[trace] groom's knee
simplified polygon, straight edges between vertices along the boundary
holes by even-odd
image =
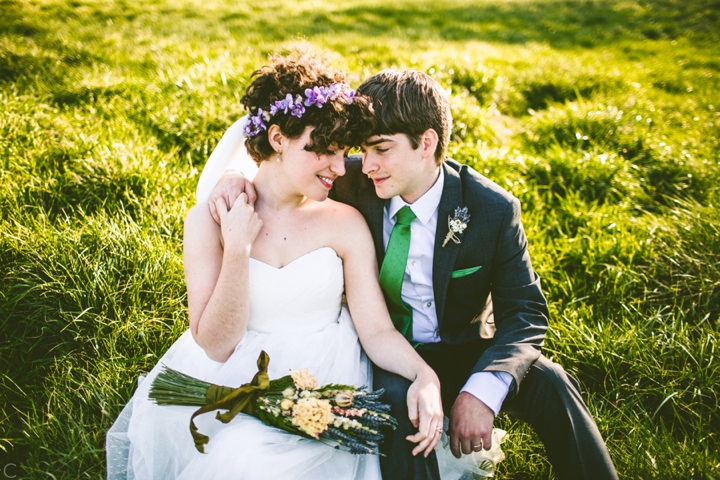
[[[565,420],[574,411],[585,408],[580,394],[578,382],[562,368],[564,367],[541,356],[532,367],[521,384],[517,401],[509,403],[508,412],[532,423],[538,422],[538,418],[553,418]]]
[[[570,389],[575,392],[579,392],[579,384],[572,376],[565,371],[563,367],[541,355],[528,373],[534,376],[533,380],[538,383],[541,390],[549,391],[557,394],[561,396]]]

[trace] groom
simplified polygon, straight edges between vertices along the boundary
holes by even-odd
[[[506,191],[472,169],[445,158],[452,122],[446,94],[437,82],[421,72],[383,71],[367,80],[357,91],[373,99],[377,123],[375,133],[364,141],[362,158],[347,158],[345,176],[337,179],[330,197],[356,207],[364,216],[374,237],[381,282],[395,326],[414,344],[421,357],[436,371],[441,383],[444,410],[450,417],[449,439],[454,456],[491,448],[493,421],[500,410],[531,424],[543,442],[556,475],[561,479],[618,478],[599,432],[580,395],[577,382],[560,367],[540,354],[548,324],[548,311],[537,274],[532,269],[520,216],[520,203]],[[426,457],[406,438],[415,434],[417,419],[409,419],[406,397],[410,381],[376,367],[373,388],[384,388],[400,427],[387,433],[380,465],[385,479],[440,479],[435,452]],[[219,185],[213,194],[228,190],[228,180]]]

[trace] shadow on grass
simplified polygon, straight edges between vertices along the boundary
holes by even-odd
[[[469,4],[465,2],[411,2],[402,0],[391,5],[351,5],[343,9],[317,9],[317,13],[284,8],[279,4],[248,10],[245,6],[219,11],[192,5],[159,9],[161,20],[147,18],[155,8],[121,2],[73,2],[69,5],[43,5],[39,12],[29,12],[25,5],[13,0],[2,0],[3,17],[0,21],[0,34],[36,37],[46,33],[42,16],[61,21],[95,23],[103,31],[103,25],[141,22],[166,23],[169,28],[190,20],[208,20],[242,37],[255,32],[265,39],[286,40],[301,35],[308,37],[329,34],[357,34],[371,38],[392,37],[412,40],[479,41],[518,44],[529,42],[544,43],[556,48],[588,48],[604,46],[628,40],[673,40],[681,38],[717,41],[720,21],[720,0],[687,1],[671,0],[625,2],[615,1],[526,1]]]

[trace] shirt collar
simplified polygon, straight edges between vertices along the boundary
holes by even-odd
[[[406,203],[399,195],[391,198],[386,208],[389,217],[391,220],[402,207],[409,205],[419,221],[425,225],[432,217],[437,210],[442,196],[444,181],[444,173],[441,167],[438,178],[432,187],[416,201],[411,205]]]

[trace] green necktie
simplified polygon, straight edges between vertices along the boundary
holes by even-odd
[[[401,334],[411,341],[413,336],[412,325],[412,308],[403,302],[401,296],[402,284],[406,268],[411,236],[411,222],[417,217],[409,206],[404,206],[396,214],[397,221],[392,230],[388,244],[386,254],[381,268],[379,280],[381,286],[389,300],[389,310],[394,325]]]

